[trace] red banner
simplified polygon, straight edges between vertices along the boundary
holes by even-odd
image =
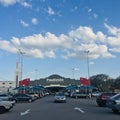
[[[19,81],[19,86],[29,86],[30,84],[30,78],[26,78],[26,79]]]
[[[90,84],[90,80],[86,78],[80,78],[80,84],[83,86],[89,86]]]

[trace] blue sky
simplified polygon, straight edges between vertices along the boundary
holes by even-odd
[[[120,28],[120,13],[119,15],[120,7],[120,0],[0,0],[0,80],[14,80],[15,76],[16,64],[18,60],[18,53],[19,49],[24,52],[22,66],[22,78],[30,77],[32,80],[36,78],[43,78],[47,77],[52,74],[58,74],[64,77],[68,77],[78,79],[81,77],[87,77],[88,75],[87,55],[86,51],[89,51],[88,55],[89,59],[89,68],[90,76],[103,73],[115,78],[120,75]]]

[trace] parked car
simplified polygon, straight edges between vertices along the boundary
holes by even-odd
[[[97,91],[96,92],[92,92],[92,97],[97,97],[102,93],[98,91]]]
[[[11,102],[12,101],[4,101],[0,99],[0,114],[10,110],[12,107],[13,109],[13,106]]]
[[[85,98],[89,97],[89,94],[84,92],[73,92],[71,95],[72,98]]]
[[[55,102],[66,102],[66,95],[65,97],[64,93],[58,92],[60,93],[56,93],[54,99]]]
[[[14,95],[13,95],[11,99],[12,101],[19,102],[24,102],[22,101],[26,102],[24,101],[31,102],[35,100],[35,98],[34,97],[27,94],[22,94],[18,93]]]
[[[112,111],[116,113],[120,111],[120,93],[117,94],[113,96],[108,99],[106,104],[108,108],[112,109]]]
[[[40,98],[39,97],[39,94],[34,93],[30,93],[28,94],[36,99]]]
[[[101,93],[96,99],[96,103],[97,101],[98,106],[102,107],[106,106],[106,101],[111,97],[117,93],[114,92],[105,92]]]
[[[12,96],[8,94],[0,94],[0,99],[8,101],[8,99],[9,101]]]

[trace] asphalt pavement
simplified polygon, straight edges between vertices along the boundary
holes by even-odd
[[[98,120],[119,120],[120,118],[120,114],[115,114],[109,109],[105,107],[98,107],[96,103],[95,98],[87,99],[82,98],[78,99],[71,98],[67,98],[67,102],[65,103],[54,103],[54,96],[47,96],[45,97],[37,100],[31,103],[16,103],[16,104],[13,109],[12,108],[9,112],[2,114],[0,114],[0,120],[93,120],[91,119]]]

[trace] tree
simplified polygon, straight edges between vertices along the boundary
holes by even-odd
[[[108,75],[104,74],[100,74],[90,77],[91,82],[91,86],[92,85],[96,87],[101,91],[110,91],[111,90],[111,86],[113,83],[113,79],[111,79]]]
[[[113,86],[115,89],[120,89],[120,76],[116,78],[114,83]]]

